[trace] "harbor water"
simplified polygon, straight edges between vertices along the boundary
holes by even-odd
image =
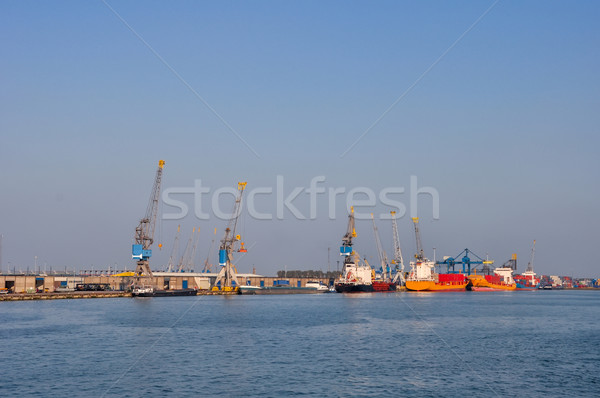
[[[210,296],[138,299],[124,298],[0,303],[0,350],[3,364],[0,376],[0,396],[130,396],[214,396],[273,397],[294,396],[331,397],[448,396],[599,396],[600,382],[600,291],[543,291],[423,293],[325,294],[269,296]]]

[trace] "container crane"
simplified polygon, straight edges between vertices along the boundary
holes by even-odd
[[[421,241],[420,233],[418,225],[419,219],[418,217],[417,217],[412,218],[412,219],[414,226],[416,239],[417,253],[415,254],[415,258],[419,261],[426,261],[425,255],[423,249]]]
[[[536,240],[534,240],[531,254],[530,260],[527,267],[527,272],[533,272],[533,265],[535,252],[535,248]]]
[[[403,285],[405,281],[404,274],[404,265],[399,236],[397,223],[395,215],[396,214],[395,210],[390,212],[392,219],[393,237],[394,255],[394,259],[392,260],[392,264],[396,265],[396,274],[394,278],[393,282],[401,281]]]
[[[373,213],[371,213],[371,217],[373,225],[374,234],[379,258],[382,272],[390,279],[391,278],[388,259],[386,254],[381,243],[380,237],[378,231],[378,229],[375,222]]]
[[[151,245],[154,241],[154,235],[158,210],[162,173],[165,164],[165,160],[159,160],[153,187],[145,215],[140,221],[139,225],[136,229],[134,238],[135,242],[132,246],[132,258],[137,261],[135,276],[139,285],[141,278],[152,278],[153,275],[149,265],[149,259],[152,255]]]
[[[485,260],[471,251],[470,249],[466,248],[460,253],[454,257],[447,257],[442,261],[437,261],[436,265],[447,265],[447,273],[456,273],[455,269],[455,265],[462,264],[462,273],[470,276],[472,269],[471,265],[481,265],[488,266],[493,264],[495,262],[492,260]],[[479,260],[473,260],[469,257],[469,253],[477,258]],[[457,259],[464,254],[460,261],[457,261]],[[452,268],[452,271],[449,270]]]
[[[213,290],[219,290],[219,286],[222,291],[234,291],[239,284],[237,278],[235,268],[232,264],[235,243],[241,240],[240,235],[236,235],[236,229],[241,211],[241,204],[242,196],[246,186],[247,182],[238,182],[238,188],[239,194],[235,202],[232,214],[232,217],[229,221],[228,227],[225,230],[225,234],[221,242],[219,250],[219,264],[221,268],[217,276],[213,286]],[[241,243],[240,252],[246,252],[243,241]]]

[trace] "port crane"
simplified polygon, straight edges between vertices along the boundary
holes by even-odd
[[[141,278],[152,278],[153,275],[149,265],[149,259],[152,255],[151,245],[154,241],[154,235],[158,210],[162,173],[165,164],[165,160],[159,160],[158,167],[149,201],[144,218],[141,219],[138,226],[135,231],[134,242],[132,246],[132,259],[137,260],[135,273],[136,281],[139,285]]]
[[[535,252],[535,248],[536,240],[534,240],[531,254],[530,260],[527,267],[526,272],[533,272],[533,265]]]
[[[340,248],[340,255],[345,257],[344,260],[344,266],[348,263],[353,263],[352,254],[354,253],[352,246],[353,246],[352,239],[357,236],[355,229],[355,224],[354,209],[355,208],[351,207],[349,217],[347,230],[345,234],[342,238],[342,245]]]
[[[517,254],[515,253],[513,253],[511,257],[511,259],[507,260],[502,266],[502,268],[510,268],[516,271],[517,269]]]
[[[204,267],[202,272],[207,273],[212,271],[212,264],[209,262],[210,258],[215,242],[215,237],[217,232],[217,228],[214,228],[214,235],[209,248],[206,259],[204,263]]]
[[[167,268],[167,272],[172,272],[175,265],[176,257],[178,256],[178,252],[180,235],[180,225],[178,225],[177,231],[174,243],[169,260]]]
[[[403,284],[405,283],[404,270],[404,263],[401,249],[399,236],[397,223],[395,215],[396,214],[395,210],[390,212],[392,218],[393,238],[394,254],[394,258],[392,262],[396,267],[396,273],[393,280],[394,283],[398,283],[399,280]]]
[[[387,278],[391,280],[390,270],[387,255],[384,250],[381,242],[377,227],[375,222],[373,213],[371,213],[371,217],[373,225],[373,229],[376,243],[377,250],[380,262],[382,273],[386,275]]]
[[[435,265],[446,265],[447,269],[447,273],[456,273],[455,268],[456,265],[462,265],[462,273],[465,274],[470,275],[472,270],[471,266],[484,265],[490,265],[495,262],[492,260],[485,260],[477,255],[467,248],[460,253],[454,257],[447,257],[442,261],[437,261]],[[479,260],[473,260],[469,257],[469,253],[477,258]],[[457,261],[457,259],[464,254],[460,261]]]
[[[414,225],[415,233],[416,240],[417,252],[415,255],[415,259],[418,261],[426,261],[425,255],[424,252],[421,241],[420,232],[418,224],[419,222],[419,218],[417,217],[413,217],[412,220]]]
[[[188,272],[192,268],[197,244],[197,239],[196,234],[200,235],[199,234],[200,227],[196,228],[194,227],[191,235],[187,243],[183,256],[182,256],[178,265],[177,272],[184,272],[187,268]]]
[[[236,234],[236,229],[241,211],[241,201],[247,182],[238,182],[238,189],[239,193],[234,205],[232,216],[229,222],[219,248],[219,264],[221,268],[217,276],[213,286],[213,290],[219,290],[219,286],[221,291],[234,291],[239,285],[237,278],[237,273],[232,263],[233,259],[233,253],[235,250],[235,243],[241,240],[241,236]],[[243,241],[241,242],[239,252],[246,252]]]

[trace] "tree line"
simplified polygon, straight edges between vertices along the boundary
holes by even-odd
[[[326,272],[319,270],[290,270],[286,271],[284,270],[280,270],[276,272],[278,278],[325,278],[329,279],[334,278],[334,279],[340,276],[340,272],[334,271],[330,271]]]

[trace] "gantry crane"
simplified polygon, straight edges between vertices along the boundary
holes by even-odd
[[[235,243],[242,240],[240,235],[236,235],[236,229],[241,211],[241,204],[242,196],[246,186],[247,182],[238,182],[238,189],[239,193],[235,202],[231,218],[227,227],[219,249],[219,264],[221,268],[217,276],[213,286],[213,290],[219,290],[219,286],[222,291],[234,291],[239,285],[237,278],[235,269],[232,263]],[[243,241],[241,242],[239,252],[246,252]]]
[[[396,214],[395,210],[390,212],[392,220],[394,254],[394,258],[392,262],[396,267],[396,274],[393,281],[397,283],[399,280],[403,285],[405,281],[404,272],[404,265],[399,236],[397,223],[395,215]]]
[[[447,273],[456,273],[455,269],[455,265],[462,264],[462,273],[470,276],[472,269],[471,265],[475,265],[474,269],[479,265],[489,266],[493,264],[495,260],[485,260],[467,248],[460,253],[454,257],[447,257],[442,261],[437,261],[435,265],[446,265],[447,269]],[[473,260],[469,257],[469,253],[477,258],[478,260]],[[460,261],[455,260],[464,254]]]
[[[412,218],[412,219],[414,226],[416,239],[417,253],[415,254],[415,258],[419,261],[426,261],[425,255],[423,249],[421,241],[420,233],[418,225],[419,219],[418,217],[417,217]]]
[[[154,240],[154,235],[158,209],[161,184],[162,172],[165,164],[165,160],[159,160],[153,187],[146,212],[145,217],[141,219],[139,224],[135,231],[135,242],[132,246],[132,258],[137,260],[137,264],[135,273],[136,281],[139,285],[141,278],[152,278],[152,272],[149,265],[149,259],[152,255],[151,246]]]
[[[375,222],[373,213],[371,213],[372,220],[375,239],[382,272],[382,274],[385,274],[390,280],[391,278],[388,259],[384,249],[383,249],[377,227]]]

